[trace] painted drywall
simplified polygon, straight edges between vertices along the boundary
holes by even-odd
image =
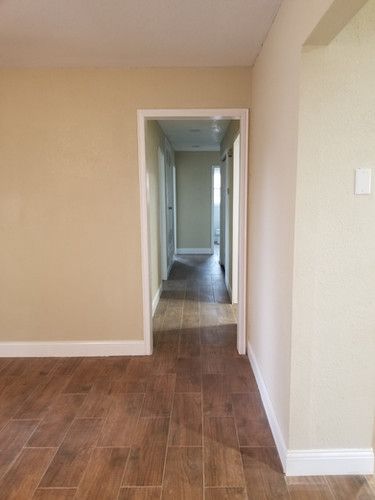
[[[165,136],[157,121],[149,119],[146,123],[145,137],[146,145],[146,165],[148,177],[149,199],[149,219],[150,251],[151,297],[154,298],[158,292],[162,282],[161,275],[160,218],[160,188],[159,165],[159,149],[164,152]]]
[[[271,401],[286,447],[289,441],[291,343],[295,199],[298,131],[299,78],[302,45],[333,0],[284,0],[253,68],[250,126],[250,160],[248,226],[248,337]]]
[[[375,0],[370,0],[327,47],[306,47],[303,52],[301,70],[296,212],[292,350],[290,446],[294,448],[371,448],[373,427],[375,381],[375,196],[354,196],[354,170],[358,167],[371,167],[375,175],[375,22]]]
[[[221,223],[221,228],[224,234],[225,233],[227,242],[225,246],[228,252],[227,260],[228,264],[228,269],[226,270],[227,276],[226,280],[231,288],[232,282],[232,263],[233,255],[232,257],[233,235],[233,144],[240,131],[240,124],[239,120],[232,120],[229,125],[220,146],[220,156],[223,157],[225,156],[225,160],[222,164],[222,168],[226,168],[226,172],[227,176],[226,181],[226,185],[229,190],[225,194],[227,199],[228,209],[226,224],[223,216]],[[225,266],[225,261],[223,258],[222,262]],[[224,246],[220,249],[222,250]]]
[[[180,249],[211,249],[211,243],[212,173],[212,165],[218,165],[220,161],[219,152],[211,152],[207,151],[197,152],[187,152],[175,152],[176,176],[177,220],[177,248]]]
[[[221,142],[220,147],[220,153],[221,157],[224,155],[227,150],[232,148],[234,142],[240,131],[240,121],[238,120],[232,120],[229,124],[225,134]]]
[[[164,69],[20,70],[0,70],[0,201],[1,233],[0,340],[68,340],[143,339],[142,305],[139,182],[137,147],[137,108],[186,108],[249,107],[251,70],[247,68],[187,68],[183,69]]]

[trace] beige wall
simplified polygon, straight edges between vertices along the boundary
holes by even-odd
[[[328,47],[306,47],[303,52],[301,72],[296,215],[292,351],[290,444],[292,448],[307,448],[370,447],[372,442],[375,375],[375,196],[354,196],[354,170],[358,167],[375,167],[375,0],[370,0]]]
[[[164,152],[165,136],[157,121],[153,120],[148,120],[146,124],[145,138],[146,142],[146,164],[148,177],[149,195],[149,230],[150,238],[151,292],[151,297],[154,298],[157,293],[162,281],[161,276],[161,259],[160,236],[160,188],[159,165],[159,149]]]
[[[217,107],[249,107],[250,70],[246,68],[229,68],[201,69],[180,69],[106,70],[1,70],[0,75],[0,195],[1,239],[0,340],[142,339],[142,310],[139,193],[136,108]]]
[[[228,207],[228,224],[226,230],[226,238],[228,238],[228,257],[229,269],[225,270],[228,275],[228,281],[231,287],[232,285],[232,261],[233,239],[233,156],[226,159],[228,179],[227,180],[227,187],[229,188]],[[224,155],[227,150],[232,150],[234,142],[240,131],[240,120],[232,120],[230,123],[220,146],[220,158]],[[221,220],[221,234],[223,234],[225,227],[225,221]]]
[[[248,338],[262,374],[283,435],[287,446],[289,441],[290,379],[292,315],[294,217],[297,157],[299,88],[300,57],[302,45],[333,0],[284,0],[253,69],[250,126],[249,230],[248,285],[249,292],[248,313]]]
[[[177,248],[198,248],[211,249],[211,227],[212,173],[212,165],[220,165],[220,159],[219,152],[203,152],[175,152],[176,176],[177,218]]]

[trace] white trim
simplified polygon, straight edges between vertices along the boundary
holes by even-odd
[[[284,471],[286,468],[286,463],[287,449],[284,438],[275,413],[266,385],[264,381],[258,364],[255,356],[249,341],[247,347],[247,353],[260,393],[262,401],[272,433]]]
[[[341,449],[319,449],[297,450],[288,450],[286,460],[286,465],[285,472],[287,476],[340,475],[372,475],[374,472],[374,452],[372,448],[356,449]]]
[[[233,304],[238,304],[238,246],[239,224],[239,196],[240,186],[239,182],[240,162],[240,145],[241,139],[240,134],[237,134],[233,144],[232,168],[233,172],[232,193],[232,252],[231,251],[232,256],[231,289],[231,299]]]
[[[162,290],[162,284],[161,284],[156,292],[152,301],[152,316],[154,316],[156,309],[159,303]]]
[[[145,109],[137,111],[138,129],[138,160],[139,164],[141,233],[142,279],[143,314],[143,327],[146,351],[148,355],[152,353],[152,314],[150,284],[150,253],[148,212],[149,202],[149,191],[147,183],[147,175],[145,145],[145,124],[148,119],[158,120],[167,119],[183,120],[192,119],[229,119],[240,120],[240,133],[242,138],[240,156],[240,224],[239,247],[239,294],[237,340],[237,349],[240,354],[246,354],[246,288],[247,266],[246,260],[247,250],[247,230],[248,148],[248,109],[243,108],[219,109]]]
[[[177,245],[177,189],[176,178],[177,174],[174,154],[173,156],[173,200],[174,220],[174,252],[176,255]]]
[[[370,448],[356,449],[318,449],[296,450],[288,450],[281,430],[266,386],[254,353],[248,341],[247,349],[247,353],[255,376],[262,400],[285,474],[289,476],[332,475],[369,475],[374,473],[374,450]]]
[[[177,254],[213,254],[213,250],[210,248],[177,248],[176,251]]]
[[[166,230],[166,213],[165,190],[165,158],[164,151],[159,145],[158,149],[159,175],[159,211],[160,223],[159,227],[160,233],[160,252],[161,274],[161,279],[166,281],[168,277],[167,260]]]
[[[217,166],[213,165],[211,167],[211,219],[211,225],[210,223],[211,231],[211,252],[213,255],[214,251],[214,201],[214,171],[216,167]]]
[[[36,341],[26,342],[22,341],[18,342],[0,342],[0,358],[9,357],[72,357],[83,356],[87,357],[94,356],[125,356],[146,355],[146,350],[144,341],[123,341],[119,340],[95,341]]]
[[[225,174],[224,179],[224,220],[225,246],[225,255],[224,268],[225,272],[224,277],[226,287],[232,303],[231,285],[229,278],[230,265],[229,258],[229,247],[230,233],[229,228],[230,228],[229,205],[229,198],[232,194],[229,189],[229,183],[230,163],[232,160],[232,153],[230,153],[230,148],[225,151],[225,159],[224,170]]]
[[[145,354],[152,354],[153,349],[152,334],[152,321],[151,300],[150,277],[150,256],[149,223],[148,213],[149,209],[149,185],[147,175],[145,143],[145,127],[146,123],[141,111],[137,111],[137,118],[138,152],[139,174],[140,202],[141,246],[142,282],[143,328],[145,350]]]

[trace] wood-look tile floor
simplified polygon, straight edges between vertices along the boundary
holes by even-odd
[[[284,478],[253,374],[246,358],[237,354],[235,312],[229,302],[220,268],[214,257],[203,256],[186,257],[176,260],[164,289],[154,320],[155,353],[150,357],[0,359],[0,499],[73,499],[198,499],[214,500],[271,499],[375,499],[375,483],[373,478],[345,477]]]

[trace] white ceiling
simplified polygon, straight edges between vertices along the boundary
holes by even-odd
[[[252,65],[282,0],[0,0],[0,67],[23,66],[28,67],[91,66],[152,67],[175,66],[247,66]]]
[[[221,142],[231,120],[160,120],[158,122],[166,135],[175,151],[219,151]]]

